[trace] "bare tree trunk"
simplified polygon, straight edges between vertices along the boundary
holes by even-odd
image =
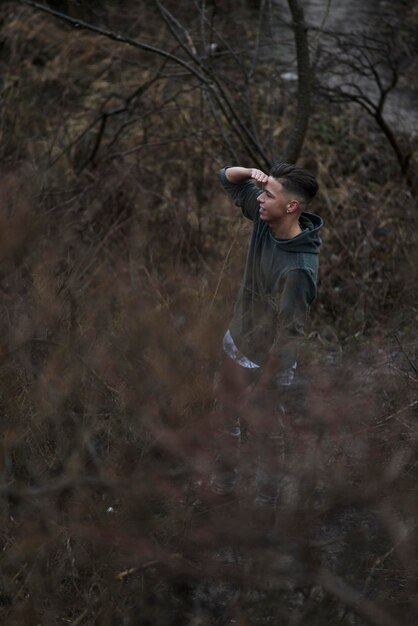
[[[300,5],[299,0],[288,0],[288,4],[292,15],[292,22],[295,39],[297,58],[298,80],[297,109],[294,124],[286,147],[284,151],[284,160],[290,163],[294,163],[298,160],[302,147],[308,126],[310,113],[311,75],[311,71],[307,29],[305,22],[303,9]]]

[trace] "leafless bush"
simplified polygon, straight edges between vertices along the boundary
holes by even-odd
[[[9,624],[155,624],[294,623],[394,624],[416,620],[416,337],[414,333],[416,306],[412,290],[414,262],[411,237],[414,205],[406,187],[396,179],[396,164],[370,136],[369,126],[355,114],[316,111],[304,158],[317,172],[322,187],[318,210],[326,220],[319,300],[313,309],[309,346],[303,356],[303,385],[286,399],[287,416],[282,423],[284,446],[280,460],[280,501],[271,533],[261,529],[254,507],[254,429],[277,418],[279,397],[248,407],[249,430],[241,448],[241,475],[236,502],[221,501],[207,486],[213,463],[214,376],[218,365],[220,340],[233,303],[248,231],[238,223],[216,183],[216,170],[230,155],[226,147],[219,153],[219,131],[196,90],[161,64],[149,67],[139,53],[126,53],[117,43],[101,48],[86,34],[68,31],[10,5],[3,12],[2,35],[5,49],[2,121],[0,247],[1,332],[0,393],[2,424],[1,488],[2,558],[0,585],[0,621]]]
[[[321,32],[317,55],[317,69],[316,73],[318,93],[331,102],[354,104],[364,111],[376,125],[386,139],[397,160],[401,173],[406,179],[412,191],[416,191],[414,176],[415,165],[413,161],[414,151],[414,135],[406,130],[403,134],[395,129],[400,120],[399,102],[393,96],[396,88],[405,88],[408,84],[408,76],[414,63],[415,35],[416,16],[411,8],[403,21],[398,18],[398,23],[387,23],[380,33],[369,32],[366,28],[357,32],[347,33],[328,31]],[[410,83],[410,98],[414,98],[414,84]]]

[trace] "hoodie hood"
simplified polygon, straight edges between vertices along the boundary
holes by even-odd
[[[288,252],[301,252],[305,253],[318,254],[321,243],[321,239],[319,235],[319,231],[323,225],[323,220],[317,215],[312,213],[302,212],[300,218],[300,224],[303,230],[299,235],[290,239],[275,239],[280,248]]]

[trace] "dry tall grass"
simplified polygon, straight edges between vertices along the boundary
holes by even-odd
[[[416,221],[414,201],[384,143],[355,111],[316,108],[302,163],[316,171],[322,187],[316,209],[325,219],[319,298],[312,311],[308,347],[303,358],[305,392],[289,397],[280,498],[274,531],[267,535],[253,522],[251,433],[242,450],[242,480],[233,507],[217,501],[206,485],[212,466],[213,379],[219,359],[220,339],[227,324],[244,259],[248,232],[217,185],[217,169],[233,158],[221,144],[218,126],[196,86],[172,69],[157,67],[139,52],[72,30],[11,2],[2,9],[2,56],[0,285],[1,309],[0,393],[2,430],[0,621],[9,626],[44,624],[309,624],[414,624],[417,617],[417,553],[416,318],[414,229]],[[255,421],[276,416],[277,400],[252,410]],[[218,561],[214,554],[233,554],[232,562]],[[150,22],[150,33],[158,35],[158,22]]]

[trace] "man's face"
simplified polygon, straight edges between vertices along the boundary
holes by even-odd
[[[291,201],[291,197],[288,192],[284,189],[281,183],[269,175],[267,183],[265,183],[263,192],[258,196],[260,220],[261,219],[271,224],[280,221],[286,214],[288,206]]]

